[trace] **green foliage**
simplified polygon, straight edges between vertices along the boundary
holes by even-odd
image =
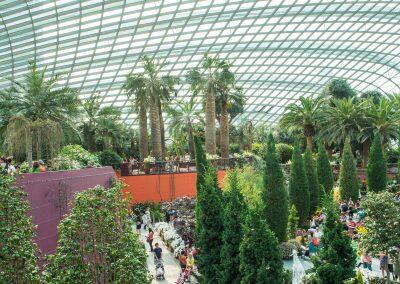
[[[80,164],[80,167],[88,167],[86,166],[95,167],[100,166],[98,156],[89,152],[79,145],[67,145],[62,148],[59,153],[57,157],[61,158],[65,158],[76,161]]]
[[[248,207],[255,208],[264,206],[262,199],[262,193],[264,190],[263,176],[260,171],[256,171],[252,166],[245,166],[239,174],[239,187],[246,203]]]
[[[287,231],[287,235],[288,239],[294,239],[296,236],[296,231],[299,227],[299,219],[297,210],[294,204],[292,204],[291,208],[290,208],[288,220]]]
[[[71,159],[71,158],[64,156],[58,156],[51,160],[51,169],[54,171],[73,170],[80,169],[82,168],[81,164],[77,161]]]
[[[276,147],[276,151],[279,157],[281,163],[285,163],[289,161],[291,159],[293,152],[293,146],[289,144],[283,143],[277,143],[275,147]]]
[[[346,141],[344,146],[340,168],[339,183],[339,188],[340,196],[341,200],[346,200],[346,201],[350,199],[354,201],[358,200],[359,195],[359,191],[357,171],[355,163],[352,152],[351,153],[350,145],[348,141]]]
[[[162,204],[160,203],[147,202],[143,203],[135,203],[132,208],[133,212],[136,216],[142,216],[145,212],[147,208],[149,208],[152,220],[156,222],[160,222],[164,220],[165,218],[165,213],[162,209]]]
[[[290,204],[294,204],[298,211],[301,225],[304,225],[307,221],[309,215],[310,209],[310,193],[308,187],[308,183],[303,159],[301,155],[300,149],[298,143],[296,143],[294,149],[292,160],[290,173],[289,188]]]
[[[324,235],[321,238],[321,250],[316,259],[314,259],[314,265],[318,276],[322,283],[329,283],[338,284],[343,283],[344,280],[355,276],[354,268],[356,263],[356,254],[351,244],[351,240],[343,229],[343,225],[340,223],[338,213],[331,197],[326,199],[325,206],[326,221],[323,228]]]
[[[400,212],[400,200],[396,197],[394,193],[384,192],[377,193],[369,192],[366,197],[362,199],[362,206],[365,210],[366,214],[365,225],[367,233],[362,235],[362,243],[365,248],[373,252],[378,253],[381,251],[389,251],[393,248],[400,247],[400,224],[399,220]]]
[[[7,176],[0,176],[0,283],[35,283],[39,282],[40,276],[37,264],[38,249],[34,241],[35,234],[31,216],[28,218],[29,204],[25,199],[27,194],[20,188],[15,187],[15,180]]]
[[[368,163],[367,167],[366,174],[367,187],[368,191],[378,192],[386,189],[387,181],[387,167],[385,159],[382,148],[381,137],[378,133],[374,138],[369,155]]]
[[[196,245],[200,248],[198,257],[199,269],[200,273],[203,274],[206,283],[217,283],[219,278],[220,264],[220,252],[222,244],[223,221],[222,216],[222,196],[221,191],[218,187],[215,169],[211,166],[207,160],[200,140],[196,136],[195,141],[195,148],[197,175],[196,188],[197,186],[196,209]]]
[[[224,229],[222,237],[221,260],[221,278],[219,283],[240,283],[240,276],[239,265],[240,267],[239,251],[240,243],[242,239],[243,235],[242,227],[244,218],[245,208],[244,200],[239,187],[238,170],[234,170],[227,173],[226,188],[224,192],[223,224]]]
[[[307,148],[305,152],[304,159],[305,167],[310,195],[310,213],[309,211],[310,216],[315,213],[320,203],[319,204],[320,198],[319,196],[320,192],[320,188],[316,171],[316,169],[312,155],[311,151]]]
[[[276,153],[274,140],[272,134],[270,134],[267,148],[267,152],[265,156],[264,181],[264,189],[262,192],[262,199],[265,206],[265,215],[269,228],[273,231],[279,242],[285,242],[287,237],[286,234],[288,218],[288,195],[287,190],[284,185],[284,178]]]
[[[105,150],[99,153],[98,154],[99,160],[101,165],[104,166],[111,166],[115,169],[119,168],[123,160],[117,153],[111,150]]]
[[[241,283],[245,284],[250,283],[273,283],[277,284],[284,283],[283,266],[282,256],[279,247],[278,242],[273,233],[268,227],[267,223],[262,217],[262,215],[255,210],[250,209],[246,217],[244,228],[244,235],[240,247],[240,270],[242,278]]]
[[[329,97],[336,99],[341,99],[354,97],[357,93],[351,87],[345,79],[337,78],[335,78],[328,82],[323,91],[323,95]]]
[[[331,165],[330,165],[327,153],[322,141],[319,141],[318,146],[317,166],[317,177],[318,181],[323,187],[326,193],[330,193],[332,191],[334,182],[333,174]]]
[[[122,198],[121,189],[122,184],[116,184],[111,188],[107,190],[101,187],[96,187],[77,194],[71,212],[59,225],[59,237],[55,254],[49,257],[49,264],[46,268],[46,280],[50,283],[149,283],[146,260],[147,256],[144,247],[132,230],[132,224],[128,217],[127,202]]]

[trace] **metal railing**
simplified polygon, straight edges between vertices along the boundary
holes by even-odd
[[[160,174],[181,173],[185,173],[196,172],[196,164],[195,160],[187,160],[185,161],[157,161],[153,163],[136,162],[132,164],[127,162],[121,164],[121,176],[139,175]],[[231,169],[235,167],[239,167],[240,168],[247,164],[251,164],[253,161],[252,156],[247,158],[233,158],[210,160],[210,163],[218,170],[222,170]]]

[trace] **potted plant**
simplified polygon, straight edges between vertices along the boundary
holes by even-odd
[[[150,172],[151,164],[154,164],[155,162],[155,158],[151,156],[146,157],[143,161],[144,163],[144,170],[145,174],[149,174]]]

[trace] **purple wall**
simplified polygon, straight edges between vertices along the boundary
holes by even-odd
[[[91,168],[79,170],[40,173],[23,175],[22,186],[28,194],[28,198],[31,208],[30,215],[33,216],[33,220],[37,227],[37,235],[36,240],[43,255],[53,253],[56,247],[57,237],[57,227],[60,221],[63,217],[69,211],[71,206],[70,202],[76,192],[80,192],[86,189],[99,185],[109,188],[110,180],[117,178],[114,171],[111,167],[106,167],[102,168]]]

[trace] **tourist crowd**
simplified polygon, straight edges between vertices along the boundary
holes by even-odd
[[[2,156],[1,158],[0,156],[0,174],[5,175],[12,175],[10,176],[17,174],[21,172],[25,172],[35,173],[46,172],[46,168],[45,164],[43,160],[34,161],[29,164],[27,164],[28,168],[23,170],[23,171],[21,169],[23,165],[24,164],[14,163],[13,158],[14,157],[6,157]]]

